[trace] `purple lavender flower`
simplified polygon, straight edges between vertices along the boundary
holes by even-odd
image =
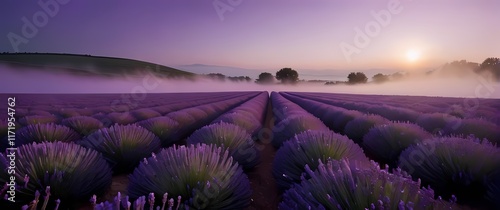
[[[19,123],[24,126],[36,124],[42,124],[53,123],[57,123],[59,120],[56,116],[52,115],[30,115],[19,119]]]
[[[452,204],[444,201],[434,200],[434,195],[431,189],[420,189],[420,183],[410,180],[412,179],[403,173],[398,173],[392,174],[377,167],[376,164],[370,167],[359,167],[355,164],[344,159],[339,161],[335,160],[331,160],[324,164],[320,161],[318,168],[314,173],[307,165],[306,170],[311,179],[302,181],[300,185],[296,184],[290,189],[284,193],[283,200],[278,207],[281,209],[399,209],[440,209],[451,208]]]
[[[461,203],[473,204],[478,201],[482,201],[486,198],[487,184],[486,180],[496,169],[500,168],[500,149],[489,142],[471,138],[468,139],[453,137],[430,139],[422,143],[411,146],[402,153],[399,160],[399,166],[410,173],[415,178],[421,178],[423,185],[429,185],[435,190],[437,195],[447,199],[454,195]]]
[[[100,153],[94,150],[86,148],[76,144],[61,142],[45,142],[24,145],[19,147],[16,154],[16,171],[15,175],[18,186],[16,186],[16,203],[23,204],[29,203],[34,197],[36,191],[42,192],[46,192],[47,186],[50,186],[50,200],[62,199],[61,205],[70,208],[73,203],[87,200],[93,194],[102,195],[111,183],[111,169]],[[5,183],[9,181],[10,176],[5,169],[0,172],[0,183]],[[6,161],[0,161],[0,168],[7,168]],[[0,155],[0,159],[4,160],[8,158],[6,155]],[[27,180],[27,185],[21,180]],[[25,175],[29,178],[24,179]]]
[[[152,118],[138,122],[137,124],[140,126],[145,128],[156,135],[156,136],[160,138],[162,147],[166,147],[171,145],[176,142],[172,135],[174,134],[179,127],[179,124],[175,121],[171,119],[168,117],[154,117],[156,118]]]
[[[396,166],[398,157],[402,151],[411,145],[419,143],[428,138],[432,137],[432,135],[424,130],[420,127],[414,124],[406,123],[391,123],[377,126],[371,129],[363,138],[362,146],[368,154],[371,157],[376,161],[384,164],[388,164],[392,167]]]
[[[474,137],[481,139],[487,139],[491,142],[496,143],[498,146],[500,143],[500,126],[488,121],[480,119],[465,119],[460,122],[457,127],[453,128],[449,128],[445,131],[447,134],[468,136],[469,135],[474,135]]]
[[[16,141],[16,145],[20,145],[35,142],[39,143],[47,141],[48,142],[53,142],[57,141],[66,142],[74,142],[81,139],[80,135],[72,129],[66,126],[53,124],[36,124],[27,126],[22,128],[17,131]]]
[[[347,111],[336,112],[338,113],[332,115],[330,119],[328,119],[328,123],[324,123],[332,130],[338,133],[344,134],[344,131],[346,124],[355,119],[363,116],[364,115],[360,112],[352,110],[345,110]]]
[[[362,142],[364,135],[366,135],[369,131],[372,128],[379,125],[390,123],[390,121],[378,115],[363,115],[347,123],[345,127],[344,132],[347,136],[355,142],[359,144]]]
[[[166,192],[171,197],[181,196],[185,201],[180,208],[209,209],[243,209],[249,206],[251,193],[250,183],[247,177],[239,166],[230,156],[228,151],[214,145],[191,145],[189,146],[174,146],[163,150],[141,163],[130,176],[130,183],[128,187],[128,194],[132,200],[152,192],[155,194],[157,205],[161,205],[161,198]]]
[[[288,189],[293,183],[299,183],[304,172],[304,166],[307,165],[313,170],[315,170],[319,164],[318,160],[327,161],[332,159],[337,160],[345,158],[362,163],[369,163],[368,159],[361,148],[351,140],[346,137],[328,130],[326,131],[306,131],[299,134],[290,140],[284,143],[282,147],[277,152],[273,164],[273,174],[278,184],[281,189]]]
[[[115,124],[126,125],[131,124],[136,122],[138,120],[129,112],[113,112],[108,114],[107,113],[107,118],[112,122],[117,123]]]
[[[429,114],[424,114],[420,116],[419,117],[416,121],[416,123],[427,131],[432,133],[434,134],[438,134],[443,135],[445,130],[449,130],[450,129],[455,128],[460,125],[461,121],[461,119],[451,115],[443,113],[433,113]]]
[[[160,105],[162,106],[157,106],[152,108],[152,110],[153,110],[163,115],[167,114],[173,111],[174,110],[171,105]]]
[[[92,117],[84,116],[75,116],[77,117],[73,117],[62,120],[62,124],[69,127],[73,129],[80,134],[84,136],[88,135],[93,132],[103,127],[103,123],[100,121]]]
[[[78,111],[77,109],[71,108],[67,108],[65,109],[61,109],[55,114],[62,117],[63,118],[67,118],[79,116],[81,115]]]
[[[219,122],[224,122],[233,124],[237,125],[242,128],[244,128],[247,132],[248,133],[252,135],[256,133],[262,126],[262,124],[254,118],[252,117],[247,116],[239,112],[234,112],[232,113],[224,114],[213,121],[214,123]]]
[[[329,129],[319,119],[310,115],[295,115],[287,118],[283,120],[273,127],[273,136],[272,143],[275,148],[279,148],[284,142],[294,137],[295,135],[308,130],[319,130],[328,131]]]
[[[187,140],[187,144],[196,144],[200,143],[209,144],[214,144],[229,150],[230,155],[245,169],[250,169],[254,167],[259,161],[259,152],[255,147],[254,142],[250,135],[242,128],[236,125],[222,122],[206,126],[194,132]]]
[[[103,155],[112,167],[115,173],[128,172],[134,169],[139,163],[143,159],[150,156],[152,152],[157,152],[160,148],[160,139],[146,129],[135,125],[127,125],[125,126],[117,124],[109,128],[103,128],[89,135],[77,143],[88,148],[90,148],[102,153]]]
[[[154,109],[145,108],[141,108],[143,109],[138,109],[130,112],[132,116],[133,116],[138,120],[145,120],[150,118],[159,117],[162,115],[156,111],[152,110]]]

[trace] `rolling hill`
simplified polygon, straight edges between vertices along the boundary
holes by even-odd
[[[123,58],[107,57],[86,55],[70,54],[42,53],[4,53],[0,55],[0,64],[5,64],[15,68],[23,67],[41,69],[59,72],[65,72],[73,74],[90,76],[95,75],[108,76],[133,75],[143,73],[152,73],[160,77],[178,77],[189,78],[195,75],[193,73],[153,63]]]

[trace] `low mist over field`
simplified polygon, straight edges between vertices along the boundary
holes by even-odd
[[[152,93],[175,92],[202,92],[225,91],[284,91],[307,92],[326,92],[364,94],[433,96],[454,97],[500,98],[500,86],[498,82],[493,82],[490,77],[472,73],[458,77],[444,77],[436,75],[425,75],[409,77],[404,79],[378,84],[373,83],[350,85],[326,85],[319,83],[300,82],[294,85],[272,84],[257,84],[253,81],[247,82],[218,81],[199,77],[191,81],[184,79],[169,79],[159,78],[151,74],[138,76],[109,77],[89,76],[79,76],[62,73],[49,73],[36,69],[26,69],[22,71],[1,65],[0,70],[4,83],[1,92],[6,93],[135,93],[148,92]]]

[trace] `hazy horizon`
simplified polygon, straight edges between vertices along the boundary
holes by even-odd
[[[180,66],[194,64],[225,66],[274,72],[284,67],[310,71],[332,70],[332,75],[336,75],[336,70],[345,70],[388,69],[406,71],[427,70],[434,69],[447,62],[464,59],[480,63],[486,58],[500,56],[500,47],[492,45],[500,34],[500,27],[495,27],[500,1],[426,1],[394,0],[354,2],[345,0],[305,2],[296,0],[290,1],[256,2],[240,0],[236,1],[164,1],[145,4],[141,2],[119,2],[114,1],[98,2],[59,0],[43,0],[38,2],[7,1],[0,10],[0,18],[8,20],[0,30],[0,34],[5,34],[0,41],[0,52],[55,52],[120,57],[142,60],[169,66]]]
[[[300,83],[295,85],[273,84],[263,85],[252,82],[243,82],[221,81],[204,78],[197,78],[193,81],[186,80],[158,78],[150,74],[142,75],[124,75],[120,77],[80,76],[63,72],[40,71],[40,69],[33,69],[27,68],[22,71],[16,70],[8,66],[0,65],[0,71],[5,81],[0,93],[119,93],[132,93],[136,94],[157,93],[188,92],[216,92],[239,91],[280,91],[315,92],[358,94],[428,96],[472,98],[481,98],[500,99],[500,83],[492,81],[489,77],[471,72],[466,73],[460,77],[444,77],[440,75],[419,75],[395,81],[378,84],[372,83],[353,85],[325,85],[321,83]]]

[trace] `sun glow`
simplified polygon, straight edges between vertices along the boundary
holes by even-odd
[[[419,51],[415,49],[409,49],[406,53],[406,57],[407,61],[411,62],[415,62],[419,60],[421,55]]]

